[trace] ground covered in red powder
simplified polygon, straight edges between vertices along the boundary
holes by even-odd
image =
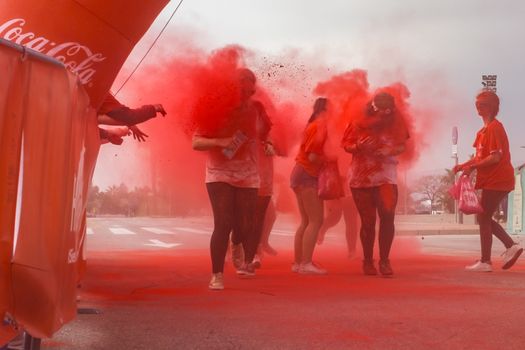
[[[79,307],[94,307],[103,313],[98,315],[83,315],[60,331],[52,342],[44,342],[44,349],[383,349],[521,349],[525,338],[525,266],[521,262],[510,271],[496,270],[492,273],[467,273],[462,267],[471,261],[467,257],[426,255],[415,252],[394,259],[392,263],[396,273],[393,279],[361,275],[359,259],[347,259],[342,249],[324,249],[316,256],[330,272],[325,276],[304,276],[290,272],[291,253],[282,252],[276,257],[266,258],[255,278],[243,279],[236,277],[230,262],[225,269],[225,291],[211,291],[207,289],[210,265],[208,251],[204,248],[171,254],[142,251],[109,254],[105,252],[92,253],[89,262],[88,273],[81,289]]]

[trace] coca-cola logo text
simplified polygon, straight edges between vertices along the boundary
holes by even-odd
[[[87,84],[91,82],[96,72],[93,66],[97,63],[104,61],[107,58],[100,53],[94,53],[88,47],[77,42],[71,42],[57,43],[42,36],[38,36],[32,32],[28,32],[24,33],[23,28],[26,22],[23,18],[14,18],[0,25],[0,37],[52,57],[64,63],[66,67],[79,77],[82,84]]]

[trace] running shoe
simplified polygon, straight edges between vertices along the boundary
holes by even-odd
[[[326,270],[318,266],[314,263],[313,262],[309,262],[307,263],[302,263],[299,267],[299,271],[297,271],[301,274],[316,274],[318,275],[327,274]]]
[[[223,273],[218,272],[220,273],[216,273],[212,274],[212,276],[211,280],[209,284],[209,289],[214,290],[224,290]]]
[[[491,263],[480,262],[482,261],[480,260],[478,260],[478,261],[471,265],[465,267],[465,270],[469,271],[478,272],[492,272],[492,267]]]
[[[506,250],[503,254],[503,264],[502,269],[506,270],[512,267],[523,252],[523,248],[517,243],[506,249]]]

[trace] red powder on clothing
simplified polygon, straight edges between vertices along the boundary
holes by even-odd
[[[366,105],[373,97],[377,92],[386,92],[394,97],[396,105],[397,115],[405,124],[408,130],[410,138],[406,145],[406,151],[399,156],[401,162],[410,164],[418,159],[418,152],[419,138],[416,132],[413,118],[408,101],[410,93],[407,87],[400,82],[392,84],[388,86],[371,89],[368,82],[367,71],[357,69],[340,74],[318,84],[315,89],[316,94],[327,97],[330,100],[329,129],[328,137],[333,140],[328,143],[332,148],[327,151],[341,156],[344,153],[340,146],[340,142],[345,129],[352,122],[357,122],[363,118],[367,118],[364,116]],[[401,138],[403,136],[394,134],[404,132],[402,128],[397,128],[395,126],[385,131]]]

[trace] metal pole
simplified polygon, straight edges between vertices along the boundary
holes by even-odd
[[[458,200],[456,199],[454,199],[454,204],[455,222],[458,223],[459,223]],[[456,153],[455,157],[453,154],[454,161],[454,165],[457,166],[458,164],[458,158]],[[458,177],[456,173],[454,176],[454,180],[455,184],[458,180]]]
[[[407,172],[408,166],[404,171],[404,209],[404,215],[407,215],[408,213],[407,204],[408,206],[408,199],[407,176]]]
[[[458,129],[455,125],[452,129],[452,157],[454,160],[454,165],[457,166],[458,164],[458,152],[457,148],[458,138]],[[458,200],[455,200],[454,202],[455,222],[461,224],[463,223],[463,218],[462,214],[458,209]],[[457,173],[454,178],[454,181],[457,182],[458,178]]]

